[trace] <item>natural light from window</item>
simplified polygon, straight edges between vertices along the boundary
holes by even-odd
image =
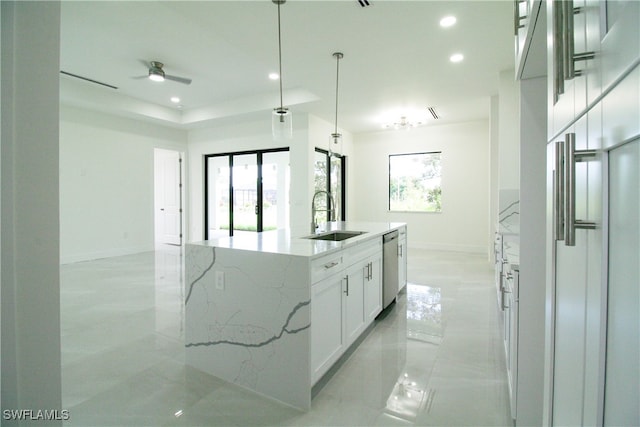
[[[441,152],[399,154],[389,155],[389,211],[415,212],[441,212],[442,208],[441,199]]]

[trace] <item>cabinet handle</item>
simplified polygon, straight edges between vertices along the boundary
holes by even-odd
[[[565,147],[564,164],[564,174],[565,172],[564,182],[566,187],[564,193],[564,216],[565,246],[575,246],[575,230],[579,228],[582,229],[596,229],[595,222],[576,220],[575,215],[575,164],[579,161],[585,161],[596,156],[596,150],[575,150],[575,133],[569,133],[565,135],[564,149]]]
[[[578,61],[590,60],[595,58],[595,52],[591,51],[575,54],[574,21],[574,17],[576,14],[583,13],[584,9],[579,7],[577,8],[573,8],[573,0],[568,0],[563,2],[564,11],[563,12],[564,20],[563,18],[564,28],[563,35],[564,56],[565,60],[563,65],[564,71],[564,80],[570,80],[577,76],[582,75],[582,71],[575,71],[575,63]]]
[[[562,32],[563,60],[563,76],[564,80],[572,79],[574,74],[574,63],[569,59],[572,58],[574,47],[574,31],[573,8],[573,0],[565,0],[561,2],[562,12],[562,23],[563,27]]]
[[[344,292],[347,295],[345,296],[349,296],[349,276],[345,276],[346,284],[346,288]]]
[[[553,97],[554,95],[553,103],[555,104],[558,100],[560,95],[564,93],[564,61],[563,52],[564,42],[562,29],[563,15],[563,10],[564,8],[560,0],[554,0],[552,5],[553,9],[553,52],[554,58],[553,69],[554,73],[553,80],[554,86]]]
[[[334,267],[338,265],[340,263],[337,261],[333,261],[333,262],[325,264],[324,267],[325,269],[329,269]]]
[[[506,299],[505,294],[510,293],[512,292],[507,290],[503,286],[502,291],[502,300],[501,305],[502,311],[503,311],[508,308],[510,308],[511,307],[505,304]]]
[[[525,25],[519,22],[527,18],[527,15],[523,16],[520,15],[520,3],[522,3],[526,1],[524,0],[514,0],[514,35],[518,37],[518,30],[525,27]]]
[[[398,247],[399,251],[399,256],[402,257],[403,257],[403,245],[399,245]]]
[[[556,240],[564,240],[564,196],[563,192],[564,188],[564,141],[556,141],[555,146],[555,168],[553,176],[554,180],[554,231]]]
[[[368,280],[372,280],[373,276],[373,267],[372,262],[369,262],[368,266],[369,270]]]

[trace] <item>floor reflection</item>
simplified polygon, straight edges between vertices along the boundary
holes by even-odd
[[[422,341],[434,344],[440,344],[443,334],[441,293],[441,288],[412,284],[407,284],[407,338]]]
[[[385,411],[388,415],[408,421],[415,421],[419,413],[427,413],[435,392],[427,389],[428,375],[425,376],[425,363],[429,363],[428,353],[435,355],[436,346],[441,343],[443,334],[442,309],[441,299],[442,295],[441,288],[408,283],[406,290],[406,335],[408,340],[413,341],[413,345],[409,346],[406,356],[406,363],[387,400]],[[430,369],[433,364],[433,357]]]
[[[153,252],[61,266],[61,307],[63,407],[70,410],[71,418],[64,426],[128,425],[133,426],[240,426],[263,425],[283,426],[478,425],[492,426],[509,425],[507,391],[502,344],[499,334],[492,267],[483,256],[413,250],[409,256],[409,276],[412,281],[357,348],[313,400],[311,410],[303,413],[184,365],[184,285],[181,248],[163,247]],[[416,283],[437,283],[438,287],[420,285]]]

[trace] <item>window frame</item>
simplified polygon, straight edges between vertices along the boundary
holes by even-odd
[[[438,155],[439,157],[440,170],[442,168],[442,151],[425,151],[423,152],[400,153],[394,154],[389,154],[388,157],[388,212],[407,213],[417,213],[434,214],[442,213],[442,204],[440,200],[440,206],[434,210],[405,210],[392,209],[392,177],[391,173],[392,165],[392,157],[396,157]],[[442,181],[440,184],[440,199],[442,192]],[[442,172],[440,171],[440,180],[442,180]]]

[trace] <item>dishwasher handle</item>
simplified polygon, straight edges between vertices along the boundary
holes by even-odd
[[[399,235],[398,230],[391,232],[384,235],[383,238],[383,243],[385,243],[385,244],[394,240],[398,239]]]

